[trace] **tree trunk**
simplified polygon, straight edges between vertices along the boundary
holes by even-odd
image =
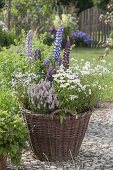
[[[0,170],[6,170],[6,158],[1,155],[0,156]]]
[[[11,10],[11,0],[8,0],[8,10],[7,8],[8,15],[8,19],[7,24],[8,30],[10,30],[10,26],[11,16],[10,8]]]

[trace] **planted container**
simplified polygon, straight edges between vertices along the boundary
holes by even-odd
[[[35,114],[31,114],[28,110],[24,110],[23,113],[25,121],[26,121],[29,132],[30,141],[31,147],[38,159],[42,161],[47,161],[47,159],[50,161],[56,161],[67,160],[72,159],[72,155],[74,157],[78,155],[80,147],[82,143],[85,133],[87,129],[89,120],[91,115],[91,112],[83,113],[85,114],[80,115],[77,117],[73,115],[69,115],[65,117],[62,123],[60,121],[59,115],[49,115]]]

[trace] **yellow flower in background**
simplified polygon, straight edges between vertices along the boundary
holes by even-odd
[[[66,14],[62,14],[62,19],[65,23],[65,20],[67,20],[67,15]]]
[[[60,22],[60,18],[57,14],[55,17],[55,21],[56,20]]]
[[[58,29],[61,24],[64,28],[65,28],[69,27],[75,30],[75,28],[76,30],[78,26],[76,17],[75,17],[70,14],[64,14],[64,12],[61,16],[57,15],[55,15],[53,22],[54,27],[57,29]]]
[[[56,29],[58,29],[60,25],[60,22],[58,20],[54,20],[53,22],[53,26],[54,25]]]
[[[62,19],[64,27],[67,27],[69,23],[69,19],[68,15],[64,14],[62,14]]]
[[[53,20],[53,23],[56,29],[58,29],[61,24],[61,21],[59,16],[57,14],[55,17],[55,20]]]

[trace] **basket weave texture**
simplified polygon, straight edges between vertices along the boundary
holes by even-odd
[[[48,115],[44,115],[40,114],[41,115],[36,114],[32,114],[26,110],[23,111],[23,116],[26,122],[29,131],[30,143],[31,146],[33,151],[39,160],[43,161],[47,160],[52,161],[60,161],[72,159],[72,155],[73,157],[77,156],[84,137],[88,124],[91,114],[91,112],[83,114],[77,118],[76,116],[66,116],[62,124],[60,122],[59,116],[57,115],[52,116]]]
[[[1,155],[0,156],[0,170],[6,170],[6,158]]]

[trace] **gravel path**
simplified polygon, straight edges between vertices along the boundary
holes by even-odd
[[[113,170],[113,102],[107,102],[101,105],[104,107],[95,110],[92,115],[90,121],[88,129],[82,144],[78,157],[71,161],[63,162],[57,162],[53,163],[49,162],[41,162],[33,157],[30,151],[27,152],[23,154],[22,158],[21,167],[16,168],[10,165],[9,164],[9,168],[6,169],[9,170]]]

